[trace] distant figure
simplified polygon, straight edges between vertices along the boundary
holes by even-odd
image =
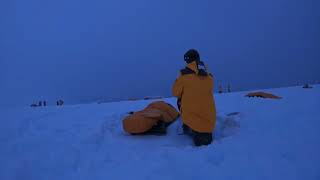
[[[219,91],[218,91],[220,94],[223,93],[223,89],[221,85],[219,87]]]
[[[231,86],[232,85],[228,84],[227,91],[229,93],[231,93]]]
[[[47,102],[45,101],[43,101],[43,106],[47,106]]]
[[[57,106],[63,106],[64,105],[64,101],[60,99],[60,100],[57,101]]]
[[[302,87],[304,88],[307,89],[314,88],[308,84],[306,84]]]
[[[38,107],[38,105],[34,103],[29,106],[31,107]]]
[[[213,80],[214,80],[213,76],[208,71],[204,63],[200,59],[200,55],[196,50],[192,49],[187,52],[184,56],[184,59],[187,64],[185,68],[180,71],[180,76],[176,80],[173,86],[173,95],[178,98],[177,104],[181,113],[181,117],[183,122],[183,126],[182,127],[184,134],[189,135],[193,138],[193,141],[196,146],[208,145],[211,144],[213,139],[212,134],[215,127],[216,121],[216,111],[214,98],[213,93],[214,84]]]
[[[37,106],[41,107],[42,105],[42,101],[39,101],[39,105]]]

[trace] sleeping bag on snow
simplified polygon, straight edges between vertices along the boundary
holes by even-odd
[[[144,109],[140,111],[134,113],[126,117],[123,121],[123,129],[127,132],[131,134],[141,134],[145,133],[149,131],[160,123],[166,125],[166,126],[176,120],[179,115],[178,111],[171,105],[163,101],[157,101],[150,104]]]

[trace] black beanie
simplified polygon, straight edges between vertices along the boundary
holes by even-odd
[[[184,59],[188,64],[193,62],[194,61],[200,61],[200,56],[197,50],[193,49],[191,49],[187,51],[184,55]]]

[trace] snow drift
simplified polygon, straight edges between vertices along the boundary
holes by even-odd
[[[217,117],[217,125],[214,143],[207,147],[196,148],[187,136],[179,135],[181,131],[181,121],[177,121],[169,127],[167,136],[130,136],[122,130],[121,122],[127,112],[140,110],[152,101],[119,102],[115,103],[78,105],[61,107],[0,109],[0,180],[7,180],[65,180],[139,179],[217,179],[221,180],[230,179],[245,179],[249,180],[264,179],[280,180],[289,179],[302,179],[315,180],[320,179],[320,90],[320,86],[316,86],[312,89],[304,89],[297,87],[267,90],[284,98],[277,100],[244,97],[245,92],[216,95]],[[175,106],[175,98],[164,99]]]

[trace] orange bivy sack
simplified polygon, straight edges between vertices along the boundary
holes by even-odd
[[[144,109],[140,111],[135,112],[123,119],[123,129],[127,132],[131,134],[137,134],[144,133],[151,129],[154,126],[160,121],[161,121],[166,124],[169,124],[173,122],[178,118],[179,114],[179,112],[171,105],[163,101],[157,101],[150,104]]]

